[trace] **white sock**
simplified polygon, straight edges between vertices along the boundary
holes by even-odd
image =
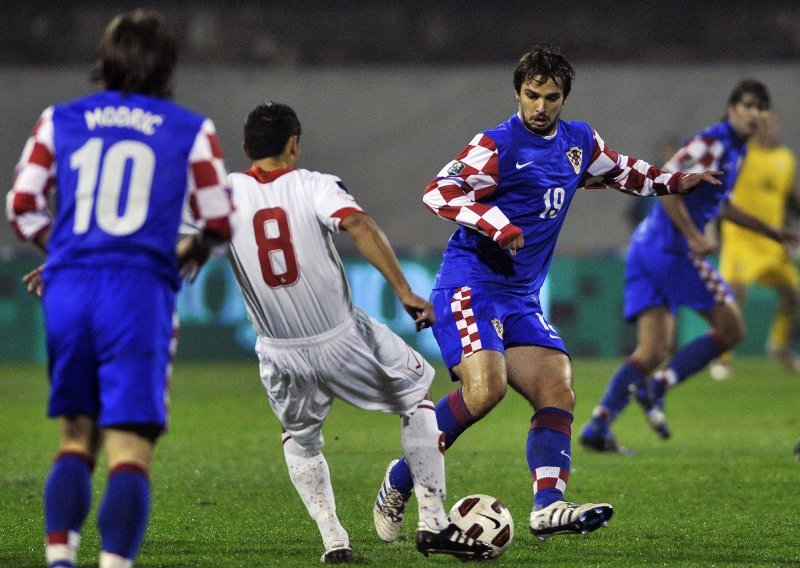
[[[294,486],[311,517],[317,524],[327,551],[333,542],[341,541],[349,547],[349,541],[347,533],[338,520],[328,464],[320,450],[306,450],[294,441],[287,433],[282,434],[284,454],[290,478]]]
[[[45,551],[47,564],[49,565],[57,561],[68,561],[73,564],[77,564],[77,556],[80,539],[80,534],[74,531],[68,531],[67,544],[45,544]]]
[[[99,568],[132,568],[133,564],[132,560],[113,553],[102,551],[100,555]]]
[[[323,540],[324,547],[326,551],[336,548],[349,548],[349,538],[347,532],[342,526],[334,511],[326,510],[322,510],[314,519]]]
[[[438,428],[434,404],[426,399],[417,408],[412,415],[403,417],[401,434],[404,455],[413,476],[415,493],[417,498],[419,513],[419,521],[432,529],[440,530],[446,527],[448,523],[443,504],[446,495],[443,434]]]

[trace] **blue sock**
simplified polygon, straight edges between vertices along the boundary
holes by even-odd
[[[628,404],[630,397],[630,385],[638,381],[642,381],[645,377],[638,362],[634,358],[629,358],[622,364],[612,376],[598,407],[594,411],[591,422],[591,432],[584,431],[584,434],[600,437],[606,436],[609,431],[609,426]]]
[[[66,544],[68,531],[79,533],[91,507],[92,489],[91,476],[94,463],[90,456],[79,452],[61,452],[56,458],[45,485],[44,493],[45,527],[48,544]]]
[[[139,465],[130,463],[121,463],[110,471],[105,495],[98,512],[98,524],[103,551],[112,553],[133,560],[136,556],[144,536],[148,520],[150,501],[150,487],[147,471]]]
[[[437,426],[445,434],[445,449],[449,448],[462,432],[478,420],[469,412],[464,401],[462,387],[442,397],[436,405]],[[405,458],[401,458],[391,471],[389,477],[391,485],[402,493],[409,494],[413,491],[413,479]]]
[[[552,407],[546,407],[537,411],[532,418],[526,446],[526,457],[533,477],[534,509],[539,510],[563,498],[569,476],[571,456],[571,424],[574,416],[566,411]]]
[[[697,338],[682,348],[675,354],[668,367],[674,371],[678,383],[682,382],[705,367],[723,352],[719,347],[719,341],[716,333],[712,331],[704,335]]]

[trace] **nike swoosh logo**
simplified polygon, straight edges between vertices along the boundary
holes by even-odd
[[[496,529],[500,527],[500,522],[496,519],[490,516],[484,514],[478,513],[477,512],[478,515],[483,517],[491,521],[495,525],[494,528]]]
[[[521,169],[531,164],[534,161],[531,161],[521,164],[518,162],[517,161],[515,165],[517,170]]]
[[[564,456],[571,461],[571,456],[564,451],[563,450],[559,453]]]

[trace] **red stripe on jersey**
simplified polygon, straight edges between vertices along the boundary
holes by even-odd
[[[37,210],[36,201],[36,197],[29,193],[18,192],[14,194],[13,203],[13,212],[17,215],[21,215],[29,212],[33,212]]]
[[[39,165],[46,169],[50,168],[53,162],[53,156],[47,147],[37,142],[34,146],[28,160],[31,163]]]
[[[192,170],[195,182],[197,188],[201,188],[218,185],[219,181],[216,170],[211,162],[207,161],[201,161],[192,164]]]
[[[362,210],[357,208],[351,207],[347,207],[336,211],[330,217],[338,218],[341,222],[349,216],[354,213],[366,213]]]
[[[223,156],[218,140],[215,134],[208,134],[207,137],[211,148],[212,154],[215,158],[221,159]]]

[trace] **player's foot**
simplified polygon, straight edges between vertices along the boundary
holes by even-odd
[[[715,360],[710,364],[709,368],[709,372],[713,380],[721,381],[730,378],[732,371],[732,367],[730,363],[719,360]]]
[[[783,347],[776,347],[768,343],[767,352],[784,366],[789,371],[793,373],[800,373],[800,360],[790,349]]]
[[[662,439],[666,439],[671,436],[671,432],[666,422],[666,416],[664,412],[664,397],[666,389],[663,383],[657,380],[652,377],[648,377],[644,382],[637,382],[632,385],[633,396],[642,408],[651,427]]]
[[[389,463],[379,492],[373,508],[373,516],[375,529],[380,539],[386,542],[393,542],[398,538],[404,517],[405,507],[412,493],[404,494],[392,486],[390,482],[390,471],[399,460],[394,460]]]
[[[450,524],[444,529],[437,531],[428,527],[425,523],[420,522],[416,535],[416,547],[419,552],[427,557],[432,554],[446,554],[454,556],[464,561],[473,560],[482,560],[490,558],[492,550],[488,544],[478,541],[468,536],[454,524]]]
[[[794,454],[796,459],[800,461],[800,439],[798,439],[794,448]]]
[[[636,452],[619,444],[614,435],[609,432],[604,436],[597,436],[588,434],[585,431],[580,434],[579,441],[581,446],[588,450],[592,451],[610,453],[614,453],[630,455]]]
[[[331,564],[347,562],[352,559],[352,553],[349,541],[349,537],[334,511],[330,510],[323,510],[318,513],[315,519],[318,529],[322,538],[325,551],[320,560],[321,562]]]
[[[586,534],[606,525],[613,515],[613,507],[607,503],[598,503],[576,504],[562,500],[557,501],[542,509],[532,512],[530,518],[530,529],[533,535],[543,540],[551,536],[562,534]]]
[[[671,431],[666,422],[666,416],[662,408],[660,407],[651,400],[648,390],[643,384],[633,384],[633,394],[635,399],[644,411],[647,420],[651,427],[662,439],[668,439],[671,435]],[[661,404],[663,408],[663,394],[662,392]],[[656,382],[651,379],[648,382]]]
[[[331,564],[335,564],[349,562],[352,560],[352,551],[348,544],[338,541],[331,544],[329,549],[328,547],[322,556],[320,560],[322,563]]]

